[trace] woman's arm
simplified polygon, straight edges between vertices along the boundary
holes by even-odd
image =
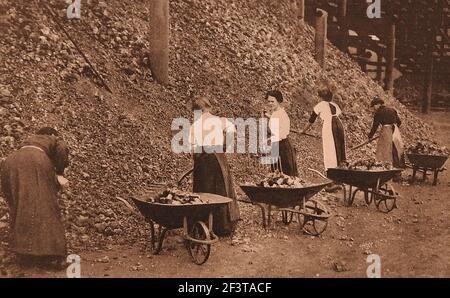
[[[60,140],[57,140],[56,142],[54,154],[53,159],[57,175],[64,175],[64,171],[69,165],[69,152],[68,148],[64,142]]]
[[[307,125],[305,127],[301,132],[301,134],[303,134],[307,132],[312,126],[315,122],[318,116],[314,110],[311,114],[310,118]]]
[[[398,123],[396,123],[398,127],[400,127],[402,123],[402,122],[399,116],[397,110],[396,112],[396,122]]]
[[[372,139],[378,128],[380,124],[381,123],[379,113],[375,114],[371,130],[368,136],[369,139]]]

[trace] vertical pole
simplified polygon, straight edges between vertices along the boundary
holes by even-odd
[[[339,3],[339,18],[340,34],[340,38],[339,47],[341,51],[346,52],[347,52],[347,39],[348,35],[347,22],[347,4],[348,6],[347,0],[340,0]]]
[[[367,63],[369,60],[371,56],[371,53],[366,50],[364,50],[364,52],[360,59],[361,59],[361,67],[363,72],[366,73],[367,73]]]
[[[150,66],[154,79],[159,83],[164,85],[168,84],[169,78],[168,74],[169,60],[169,0],[150,0],[150,27],[151,25],[150,42],[151,46],[150,53]]]
[[[427,60],[428,58],[425,74],[425,78],[424,95],[422,105],[422,113],[428,114],[430,112],[432,96],[433,74],[434,64],[433,49],[433,45],[434,37],[433,33],[430,29],[428,33],[432,36],[431,37],[427,46]]]
[[[394,19],[388,28],[387,41],[386,64],[385,86],[385,90],[389,92],[389,93],[393,93],[394,85],[394,79],[393,77],[395,58],[396,36],[395,38],[396,27]]]
[[[298,16],[301,22],[303,23],[305,19],[305,0],[297,0],[298,14]]]
[[[316,28],[315,37],[315,58],[319,65],[323,68],[325,68],[326,49],[327,29],[327,20],[328,14],[325,10],[317,9],[316,11],[316,15],[315,30]]]
[[[382,52],[381,50],[376,53],[377,55],[377,66],[376,81],[381,82],[382,80],[382,73],[383,65],[382,67],[383,61],[383,57],[381,52]]]

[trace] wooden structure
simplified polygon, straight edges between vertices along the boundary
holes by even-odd
[[[381,1],[381,18],[370,19],[367,15],[367,9],[370,4],[365,1],[357,0],[306,0],[306,21],[313,25],[315,21],[315,11],[319,8],[328,12],[328,37],[334,44],[357,60],[363,70],[369,73],[374,73],[374,79],[381,82],[384,76],[384,88],[392,92],[394,79],[394,68],[403,73],[412,73],[422,76],[425,84],[424,91],[423,111],[427,112],[430,108],[433,80],[448,80],[450,61],[450,0],[403,0]]]

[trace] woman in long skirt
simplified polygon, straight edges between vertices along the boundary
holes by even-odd
[[[18,256],[20,260],[58,261],[56,265],[60,265],[66,255],[66,246],[65,233],[61,218],[60,209],[57,202],[57,192],[61,189],[56,175],[63,175],[65,169],[68,165],[68,150],[66,146],[58,137],[57,131],[51,128],[42,128],[37,134],[30,137],[23,143],[21,148],[7,157],[1,167],[1,187],[8,204],[10,213],[11,248]]]
[[[236,223],[240,219],[239,210],[233,185],[233,180],[224,150],[225,139],[224,132],[228,134],[235,134],[235,125],[226,119],[212,115],[210,111],[212,107],[209,100],[203,96],[194,100],[193,107],[194,115],[198,115],[193,124],[190,131],[190,142],[194,148],[193,192],[211,193],[231,198],[233,201],[226,206],[221,208],[214,212],[213,231],[220,236],[225,236],[231,234],[234,230]]]
[[[323,123],[322,130],[323,154],[324,162],[324,166],[326,170],[337,167],[343,162],[346,161],[345,134],[344,128],[339,116],[342,112],[340,108],[336,103],[332,101],[333,95],[331,91],[327,90],[321,90],[319,95],[323,100],[314,107],[308,124],[302,132],[302,133],[306,133],[315,122],[318,116],[321,118]]]
[[[271,166],[272,171],[278,170],[286,175],[298,177],[298,171],[295,150],[289,138],[290,128],[290,121],[289,117],[284,109],[281,105],[283,101],[283,96],[281,92],[277,90],[273,90],[266,93],[266,100],[268,104],[269,111],[265,113],[265,116],[269,118],[269,126],[271,137],[270,136],[273,157],[275,162]]]
[[[367,137],[371,140],[378,129],[379,125],[382,127],[380,131],[376,152],[376,159],[379,161],[389,163],[398,168],[404,168],[405,166],[404,147],[399,128],[401,121],[396,110],[390,107],[386,107],[383,100],[375,96],[371,103],[371,106],[375,112],[371,131]]]

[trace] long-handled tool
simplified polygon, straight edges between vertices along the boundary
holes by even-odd
[[[321,137],[313,134],[305,133],[307,132],[303,133],[296,130],[291,129],[290,132],[291,132],[307,136],[312,137],[318,139],[322,138]]]
[[[375,137],[356,146],[351,148],[349,151],[352,151],[360,148],[378,139],[380,137],[378,136],[376,137]]]
[[[103,78],[100,74],[95,68],[87,57],[81,49],[61,23],[59,21],[57,17],[51,8],[46,4],[44,4],[44,8],[46,9],[50,16],[57,25],[66,36],[72,43],[76,49],[83,58],[87,64],[88,64],[95,76],[99,79],[101,83],[106,89],[109,93],[113,93]]]
[[[308,168],[308,170],[314,172],[323,178],[328,180],[329,178],[325,176],[320,172],[314,169],[310,168]]]

